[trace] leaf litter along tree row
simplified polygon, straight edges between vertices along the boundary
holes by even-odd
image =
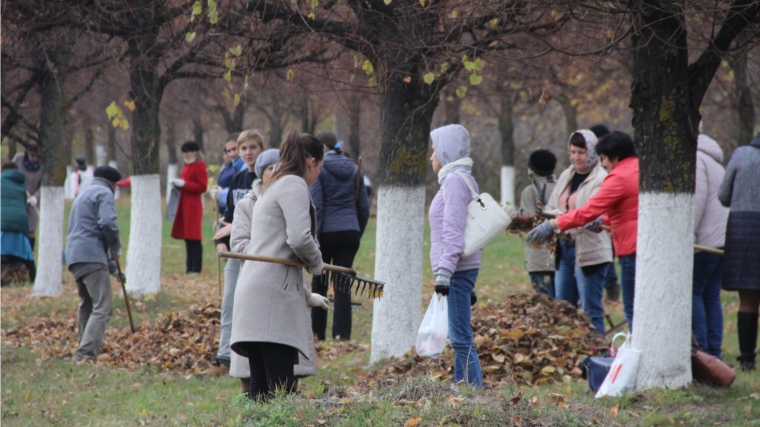
[[[594,332],[588,317],[564,301],[553,300],[542,294],[520,294],[507,297],[505,301],[473,309],[473,333],[486,382],[514,381],[525,384],[569,381],[580,377],[580,363],[593,349],[604,345],[604,337]],[[128,328],[108,328],[98,363],[113,365],[129,369],[153,366],[165,371],[190,374],[199,372],[212,364],[217,346],[220,310],[218,304],[191,305],[187,310],[160,315],[152,325],[145,320],[133,335]],[[71,316],[63,320],[36,318],[28,323],[2,332],[4,342],[12,346],[30,348],[44,358],[71,358],[77,347],[76,317]],[[412,351],[365,376],[367,384],[381,379],[393,381],[413,376],[430,375],[445,379],[453,374],[453,352],[449,348],[436,360],[421,358]],[[317,356],[321,360],[333,360],[343,354],[367,352],[369,346],[350,342],[316,343]]]

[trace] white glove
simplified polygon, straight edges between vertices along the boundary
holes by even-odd
[[[312,274],[313,275],[318,275],[323,273],[324,269],[324,264],[322,260],[320,260],[319,264],[316,266],[307,268],[308,273]]]
[[[327,310],[329,306],[329,299],[323,296],[316,293],[312,293],[306,302],[307,307],[319,307]]]
[[[222,189],[218,186],[212,186],[208,191],[208,192],[210,196],[214,201],[218,201],[220,196],[222,192]]]
[[[172,183],[175,187],[180,188],[184,186],[185,184],[185,180],[181,179],[175,179],[171,181],[173,182]]]
[[[26,204],[27,203],[29,205],[36,206],[38,201],[36,197],[32,196],[30,196],[27,200]]]

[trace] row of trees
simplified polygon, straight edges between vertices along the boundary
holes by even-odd
[[[421,307],[424,207],[429,133],[438,104],[443,104],[443,122],[459,122],[464,105],[497,119],[503,200],[514,201],[515,115],[526,105],[542,105],[553,98],[562,107],[568,131],[577,128],[577,112],[587,103],[620,99],[625,80],[631,79],[630,101],[633,133],[641,155],[641,187],[634,345],[643,350],[638,386],[681,386],[692,380],[688,366],[691,266],[691,213],[697,133],[702,101],[723,60],[734,54],[740,59],[731,61],[745,138],[754,126],[746,53],[757,44],[760,3],[746,0],[717,2],[593,1],[369,0],[326,1],[254,0],[244,6],[237,1],[131,0],[62,0],[51,5],[34,1],[3,5],[3,62],[3,135],[23,144],[36,139],[44,166],[42,201],[40,267],[35,293],[39,295],[60,293],[62,230],[65,130],[68,110],[95,84],[128,88],[125,104],[108,110],[114,125],[129,124],[132,183],[132,211],[127,265],[128,289],[137,294],[160,291],[160,244],[154,236],[161,236],[160,155],[162,101],[168,87],[203,78],[208,89],[221,87],[223,101],[214,104],[228,131],[241,129],[246,111],[252,104],[267,118],[271,141],[277,143],[292,109],[277,109],[284,94],[300,98],[300,129],[313,130],[324,117],[324,93],[338,93],[333,102],[344,105],[349,124],[348,151],[360,152],[361,107],[373,99],[379,120],[379,154],[375,176],[379,189],[375,277],[390,284],[384,298],[374,304],[371,361],[402,354],[413,346]],[[173,112],[200,128],[198,103],[189,102]],[[24,104],[34,103],[37,120],[21,111]],[[114,76],[126,76],[129,85],[113,81]],[[295,81],[309,90],[292,90]]]

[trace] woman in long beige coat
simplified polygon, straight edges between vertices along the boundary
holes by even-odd
[[[301,268],[271,263],[247,261],[241,269],[234,300],[231,347],[234,352],[248,358],[251,375],[249,397],[255,400],[266,400],[279,390],[289,393],[294,391],[294,365],[298,362],[299,354],[309,358],[308,342],[302,328],[308,321],[306,307],[328,307],[328,299],[310,292]],[[320,274],[324,268],[316,237],[316,213],[310,199],[308,187],[318,178],[324,154],[321,143],[311,135],[300,135],[296,132],[290,132],[281,146],[280,157],[270,180],[264,185],[250,222],[256,225],[256,237],[248,245],[245,253],[299,260],[306,264],[310,274]]]

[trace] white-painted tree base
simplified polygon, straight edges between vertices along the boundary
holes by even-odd
[[[42,186],[40,190],[40,215],[37,233],[38,250],[38,256],[35,261],[37,270],[35,281],[32,291],[32,296],[57,296],[63,291],[62,278],[64,241],[63,237],[64,229],[64,208],[65,192],[64,187],[52,186]]]
[[[502,166],[500,175],[501,191],[501,204],[503,205],[508,204],[514,207],[515,205],[515,170],[513,166]]]
[[[374,301],[370,364],[391,356],[400,357],[414,346],[422,315],[423,248],[425,205],[425,190],[424,186],[414,187],[401,187],[381,186],[378,193],[378,209],[375,264],[375,278],[386,283],[384,296]]]
[[[115,187],[114,196],[114,200],[118,200],[120,196],[120,189],[117,185],[117,187]],[[113,167],[113,168],[118,170],[118,163],[113,160],[108,162],[108,166]]]
[[[176,164],[169,164],[167,167],[167,174],[166,185],[165,200],[168,207],[169,197],[172,189],[171,184],[172,180],[178,178],[177,172],[178,168]]]
[[[160,290],[162,231],[163,216],[161,206],[160,177],[157,173],[153,175],[134,175],[131,179],[131,202],[130,233],[127,254],[126,278],[127,282],[126,287],[128,292],[133,295],[157,294]]]
[[[636,275],[633,327],[633,347],[641,352],[636,388],[643,389],[658,387],[676,388],[686,386],[692,381],[691,364],[691,332],[694,220],[693,215],[693,196],[689,194],[640,193],[639,200]]]

